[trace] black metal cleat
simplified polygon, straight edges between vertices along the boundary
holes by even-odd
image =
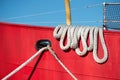
[[[36,50],[38,50],[44,47],[47,47],[48,45],[51,46],[51,42],[49,40],[45,39],[41,40],[38,40],[36,43]]]

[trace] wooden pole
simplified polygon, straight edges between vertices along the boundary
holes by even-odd
[[[70,5],[70,0],[65,0],[65,4],[66,12],[66,24],[69,25],[71,24],[71,18]]]

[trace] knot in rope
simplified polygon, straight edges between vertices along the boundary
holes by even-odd
[[[78,54],[76,55],[83,56],[89,51],[93,51],[93,56],[94,60],[98,63],[103,63],[107,60],[108,56],[107,48],[105,43],[103,35],[103,31],[102,28],[94,27],[87,27],[79,26],[81,27],[77,26],[71,26],[71,25],[69,26],[65,25],[67,26],[63,25],[58,25],[55,29],[53,33],[53,35],[56,39],[60,39],[60,47],[62,50],[66,50],[70,48],[76,50],[74,51]],[[103,49],[104,50],[104,54],[103,58],[99,58],[97,54],[97,46],[98,46],[97,42],[98,32],[99,34],[99,35]],[[83,46],[83,50],[81,52],[80,48],[79,41],[81,41]],[[88,46],[87,41],[88,35],[90,39],[90,43]],[[67,42],[64,46],[65,40],[65,39],[67,36]]]

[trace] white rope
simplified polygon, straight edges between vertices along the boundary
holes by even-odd
[[[78,80],[69,70],[61,61],[57,56],[49,45],[46,47],[44,47],[42,48],[31,57],[29,59],[19,66],[14,70],[7,75],[3,78],[2,79],[2,80],[6,80],[16,73],[24,67],[33,60],[36,56],[40,55],[43,51],[47,50],[51,51],[50,52],[61,66],[63,67],[74,80]]]
[[[36,56],[40,55],[43,51],[47,50],[47,47],[43,47],[45,48],[42,48],[31,57],[29,59],[19,66],[14,70],[4,77],[2,80],[6,80],[12,76],[13,75],[24,67],[33,60]]]
[[[84,56],[88,51],[92,51],[93,49],[93,56],[94,60],[98,63],[103,63],[107,60],[108,56],[107,47],[106,47],[104,39],[103,34],[102,28],[92,27],[86,27],[80,26],[82,27],[75,26],[77,27],[73,26],[74,27],[70,26],[60,25],[56,27],[53,33],[53,36],[58,39],[60,39],[60,48],[64,50],[66,50],[70,48],[75,49],[75,52],[80,56]],[[98,51],[97,44],[97,37],[99,32],[99,35],[104,52],[104,55],[102,59],[99,58],[97,54],[97,49]],[[81,41],[83,46],[83,50],[81,52],[80,47],[82,46],[78,45],[79,43],[79,41]],[[88,47],[87,40],[89,34],[90,42],[89,46]],[[64,45],[66,36],[67,34],[67,41],[66,45]]]
[[[74,80],[78,80],[72,73],[71,71],[70,73],[70,71],[61,61],[57,56],[53,50],[48,46],[48,49],[50,52],[54,57],[57,61],[66,71]]]

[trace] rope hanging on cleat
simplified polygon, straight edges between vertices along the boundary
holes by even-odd
[[[70,26],[66,25],[67,26],[63,25],[60,25],[56,27],[53,33],[53,35],[56,39],[60,39],[60,47],[62,50],[66,50],[70,48],[74,49],[77,55],[78,54],[80,56],[84,56],[88,51],[92,51],[93,49],[93,56],[94,60],[98,63],[103,63],[107,60],[108,56],[107,48],[105,43],[103,35],[103,31],[102,28],[92,27],[85,27],[81,26],[81,27]],[[99,35],[101,42],[104,52],[103,54],[104,54],[103,58],[99,58],[97,52],[98,46],[97,42],[98,44],[97,40],[98,34],[99,32]],[[81,51],[79,47],[81,47],[77,44],[79,44],[79,41],[81,41],[83,46],[83,50]],[[89,47],[87,44],[87,38],[89,34],[90,42]],[[67,41],[66,45],[64,45],[65,41],[65,37],[67,37],[68,40]]]
[[[6,80],[10,78],[12,76],[23,68],[35,58],[39,55],[43,54],[41,53],[47,50],[50,52],[55,59],[56,61],[57,59],[57,61],[61,66],[62,67],[63,67],[68,74],[75,80],[78,80],[72,72],[66,67],[55,53],[52,49],[51,44],[49,40],[39,40],[36,44],[36,48],[38,51],[36,53],[23,63],[11,72],[3,78],[2,79],[2,80]],[[39,49],[40,50],[38,50],[38,49]]]

